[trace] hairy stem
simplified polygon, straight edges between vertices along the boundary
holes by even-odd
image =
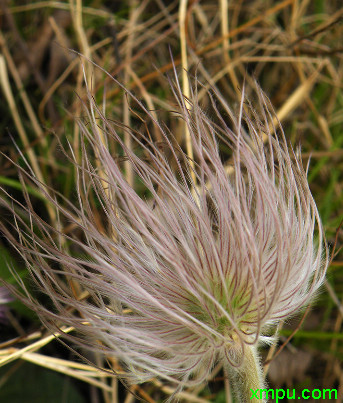
[[[255,346],[247,346],[244,351],[244,356],[242,365],[237,368],[228,365],[228,371],[232,388],[236,396],[237,401],[244,403],[266,403],[265,394],[262,390],[265,389],[263,374]]]

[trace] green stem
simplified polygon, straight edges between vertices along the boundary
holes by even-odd
[[[24,189],[21,183],[17,180],[16,180],[2,176],[0,176],[0,184],[6,185],[6,186],[23,191]],[[25,190],[30,194],[42,200],[46,201],[46,197],[44,197],[44,195],[34,188],[30,186],[25,186]]]
[[[244,355],[242,365],[237,368],[228,365],[228,370],[231,380],[231,384],[237,399],[241,403],[266,403],[265,394],[261,391],[265,389],[263,375],[259,360],[255,346],[245,346]]]

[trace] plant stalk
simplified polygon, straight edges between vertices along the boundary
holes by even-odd
[[[263,373],[255,346],[245,346],[244,355],[242,365],[238,367],[234,367],[228,364],[228,368],[227,368],[230,378],[231,385],[237,401],[244,403],[266,403],[265,392],[262,390],[267,388],[265,388]]]

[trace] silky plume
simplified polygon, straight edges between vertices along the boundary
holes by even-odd
[[[2,231],[23,258],[37,286],[51,300],[51,308],[44,306],[25,291],[20,295],[39,315],[45,325],[53,331],[63,325],[73,326],[79,335],[71,338],[91,350],[116,359],[125,369],[124,377],[130,382],[143,382],[157,376],[183,387],[206,382],[216,362],[222,362],[240,401],[250,401],[250,389],[262,388],[264,384],[257,353],[259,343],[268,342],[270,329],[308,304],[323,282],[327,265],[327,251],[322,226],[299,155],[289,148],[269,101],[257,85],[254,108],[243,93],[239,108],[235,113],[217,90],[209,90],[207,108],[200,106],[197,80],[193,82],[191,96],[185,99],[176,78],[169,84],[176,100],[175,110],[170,112],[166,123],[157,120],[137,98],[124,88],[142,117],[142,130],[136,130],[107,118],[95,103],[90,93],[84,108],[84,117],[78,121],[81,133],[81,160],[69,149],[69,160],[77,169],[76,202],[69,201],[56,191],[40,183],[28,165],[19,171],[22,179],[29,178],[56,209],[59,226],[51,226],[35,211],[27,194],[24,203],[19,203],[3,190],[3,202],[15,217],[12,229],[2,222]],[[170,128],[181,122],[187,125],[195,158],[190,160]],[[109,145],[114,143],[133,169],[136,187],[128,184],[121,159],[111,154]],[[62,232],[64,222],[76,227],[75,236]],[[128,148],[123,139],[123,132],[130,134],[134,147]],[[164,141],[157,144],[150,135],[150,128]],[[84,298],[80,298],[75,289],[83,290]],[[18,212],[19,207],[28,217]]]

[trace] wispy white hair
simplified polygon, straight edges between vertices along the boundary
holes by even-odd
[[[26,220],[9,205],[14,214],[17,237],[2,224],[3,231],[21,254],[36,283],[52,302],[51,310],[29,297],[28,301],[49,328],[62,324],[74,326],[82,343],[92,349],[114,357],[126,368],[128,378],[133,382],[141,382],[156,376],[186,384],[196,384],[205,380],[216,362],[221,359],[233,366],[240,366],[247,345],[256,345],[268,327],[296,312],[306,304],[322,284],[327,264],[326,249],[321,222],[300,160],[288,147],[282,129],[274,127],[275,115],[265,96],[257,86],[256,108],[252,107],[243,94],[239,109],[234,113],[217,90],[209,91],[209,104],[206,113],[200,105],[195,84],[189,99],[185,99],[177,81],[171,86],[177,102],[176,110],[170,113],[169,120],[183,120],[188,127],[195,159],[190,160],[167,125],[159,121],[129,92],[140,112],[159,133],[164,143],[163,148],[151,138],[148,130],[140,132],[105,117],[90,95],[85,118],[79,120],[82,137],[82,155],[80,163],[70,158],[77,169],[77,204],[63,199],[59,194],[41,184],[32,172],[26,172],[57,210],[61,221],[66,220],[74,225],[78,236],[66,235],[61,229],[51,227],[34,210],[27,197],[27,205],[22,205],[31,220]],[[134,171],[136,188],[128,184],[120,159],[112,155],[107,145],[114,141]],[[134,146],[128,149],[122,138],[123,131],[130,133]],[[87,293],[81,300],[75,291],[75,284]]]

